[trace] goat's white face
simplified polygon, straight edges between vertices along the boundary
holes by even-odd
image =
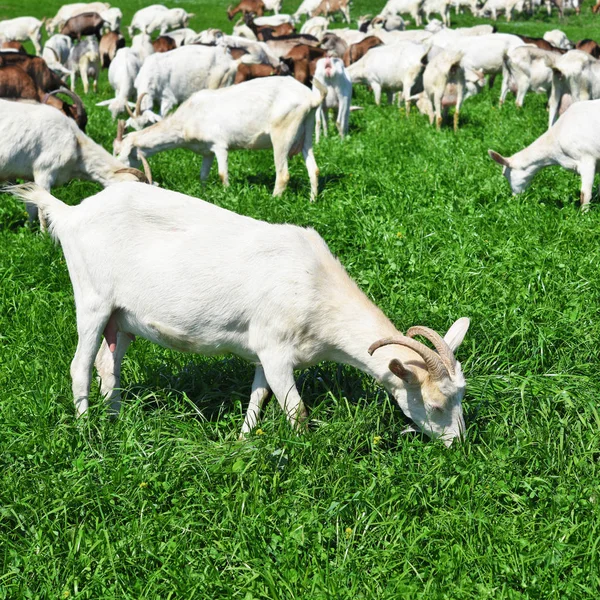
[[[138,130],[138,131],[161,120],[161,117],[150,110],[145,110],[142,114],[137,117],[130,117],[126,122],[126,127],[131,129]]]
[[[463,317],[454,323],[443,339],[436,333],[428,328],[416,327],[409,329],[406,335],[394,340],[383,340],[374,344],[369,350],[370,354],[380,346],[391,344],[408,347],[415,352],[415,359],[411,360],[393,358],[389,363],[389,371],[383,379],[383,383],[393,395],[405,415],[413,421],[416,429],[433,438],[440,438],[446,446],[450,446],[453,440],[464,435],[465,427],[462,405],[466,384],[460,363],[454,358],[454,351],[461,345],[470,323],[468,318]],[[411,338],[416,335],[427,337],[435,346],[439,354],[417,341]]]
[[[510,158],[506,158],[496,152],[489,150],[488,153],[492,159],[503,167],[503,174],[507,180],[512,190],[513,194],[520,194],[527,188],[531,180],[532,176],[528,170],[515,168]]]

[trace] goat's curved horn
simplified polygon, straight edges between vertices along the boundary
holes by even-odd
[[[451,375],[455,375],[455,370],[456,360],[451,349],[445,340],[434,330],[423,326],[414,326],[409,329],[406,334],[408,337],[413,338],[417,335],[421,335],[427,339],[433,344],[445,366]]]
[[[126,125],[124,120],[119,120],[118,123],[116,140],[120,142],[123,140],[123,136],[125,129],[125,125]]]
[[[435,352],[420,342],[409,337],[404,336],[400,336],[396,338],[384,338],[372,344],[368,350],[369,354],[372,355],[374,351],[383,346],[390,345],[401,345],[411,349],[421,356],[426,365],[430,376],[433,380],[437,381],[449,378],[448,370],[441,359]]]
[[[75,93],[65,87],[61,87],[57,90],[53,90],[45,94],[43,103],[47,102],[48,97],[58,94],[63,94],[71,98],[76,111],[76,116],[75,120],[82,131],[87,123],[87,113],[84,105],[80,97]]]
[[[146,176],[143,172],[137,169],[129,167],[124,167],[116,171],[116,173],[129,173],[137,177],[139,181],[144,183],[148,183],[148,180]]]
[[[125,107],[127,112],[131,118],[135,118],[136,116],[132,111],[128,103],[129,102],[125,102]]]
[[[141,108],[141,104],[142,100],[146,94],[148,93],[144,92],[137,98],[137,100],[135,108],[135,115],[133,116],[137,117],[140,116],[141,112],[140,113]]]
[[[151,171],[149,164],[145,155],[142,151],[138,149],[137,152],[138,156],[140,159],[142,163],[147,180],[150,185],[153,185],[153,181]]]

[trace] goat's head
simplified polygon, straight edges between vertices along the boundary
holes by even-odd
[[[498,153],[490,149],[488,152],[490,158],[502,166],[503,168],[502,172],[509,183],[513,194],[518,194],[523,192],[528,186],[534,174],[534,170],[526,168],[520,168],[516,165],[513,157],[504,157]]]
[[[412,420],[415,426],[414,430],[419,430],[431,437],[439,438],[449,447],[454,439],[463,435],[465,430],[462,406],[462,400],[465,390],[465,382],[460,363],[454,358],[454,352],[461,345],[470,323],[469,318],[463,317],[454,323],[443,338],[437,332],[425,327],[414,327],[408,330],[406,336],[380,340],[371,345],[368,351],[371,355],[381,347],[392,346],[380,351],[385,361],[389,360],[388,369],[382,379],[385,386],[394,396],[404,414]],[[435,346],[437,353],[413,338],[418,335],[425,337]],[[399,354],[399,347],[412,350],[414,358],[406,358],[406,352]]]
[[[152,185],[153,181],[150,166],[143,152],[133,145],[131,138],[124,137],[124,133],[126,125],[122,119],[118,121],[117,135],[113,143],[113,154],[122,162],[126,165],[128,165],[116,171],[117,175],[124,175],[128,181],[127,175],[133,175],[137,180]],[[139,165],[141,161],[144,171],[143,173],[136,168],[131,168],[135,165]]]

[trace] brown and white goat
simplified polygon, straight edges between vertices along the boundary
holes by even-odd
[[[349,66],[359,60],[371,49],[383,45],[382,40],[376,36],[369,36],[359,42],[350,45],[347,49],[343,56],[344,64],[345,66]]]
[[[100,41],[99,46],[100,57],[103,68],[108,68],[115,56],[118,50],[126,46],[125,39],[120,33],[111,31],[103,35]]]
[[[265,8],[265,3],[261,0],[241,0],[241,2],[236,6],[234,8],[228,7],[227,12],[228,18],[231,22],[237,13],[243,12],[244,14],[251,13],[261,18],[264,14]]]
[[[100,42],[102,28],[105,22],[103,18],[98,13],[92,12],[80,14],[70,18],[65,24],[60,32],[62,35],[66,35],[73,39],[81,40],[81,36],[94,35]]]
[[[166,52],[173,50],[178,47],[174,39],[167,35],[160,35],[156,40],[152,41],[152,45],[155,53]]]
[[[329,16],[334,14],[337,12],[341,12],[347,23],[350,23],[350,0],[322,0],[320,4],[311,12],[311,17],[322,16]]]

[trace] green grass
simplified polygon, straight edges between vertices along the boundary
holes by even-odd
[[[76,344],[73,296],[62,252],[46,236],[27,228],[24,207],[7,195],[0,196],[0,598],[240,598],[373,599],[402,598],[592,598],[598,595],[599,484],[600,432],[598,360],[600,274],[598,268],[600,220],[596,196],[589,214],[578,213],[579,177],[560,169],[545,169],[522,196],[515,197],[486,152],[490,147],[506,155],[523,148],[546,129],[544,98],[529,95],[521,112],[510,101],[499,111],[497,87],[467,101],[457,135],[448,125],[438,134],[422,116],[374,106],[371,93],[359,88],[354,102],[366,109],[351,116],[351,136],[344,142],[333,136],[315,149],[323,186],[317,204],[308,203],[309,181],[300,158],[291,161],[291,186],[281,200],[270,197],[275,177],[271,152],[237,152],[230,159],[231,188],[223,190],[214,171],[205,190],[199,184],[200,157],[182,151],[160,154],[149,161],[162,187],[201,197],[229,209],[258,218],[314,226],[365,291],[402,330],[419,323],[444,331],[456,317],[470,315],[473,324],[459,353],[468,382],[465,404],[469,439],[447,451],[442,444],[399,434],[405,423],[401,413],[374,382],[351,368],[325,363],[299,374],[299,387],[314,419],[310,434],[296,436],[274,402],[269,404],[258,432],[246,443],[237,443],[252,378],[252,367],[238,358],[206,358],[170,352],[139,339],[124,361],[125,401],[120,420],[109,422],[94,383],[89,418],[76,422],[71,400],[69,366]],[[537,35],[558,26],[574,38],[594,37],[597,23],[587,5],[581,17],[520,19],[499,29]],[[98,94],[84,97],[90,113],[89,134],[108,148],[116,130],[105,108],[95,108],[95,102],[112,96],[104,72]],[[191,27],[227,26],[224,2],[177,3],[196,14]],[[51,15],[61,3],[23,1],[0,6],[0,16]],[[101,189],[97,185],[75,181],[53,192],[71,204]],[[375,11],[384,3],[355,0],[354,15]],[[142,2],[121,2],[126,24]],[[476,22],[462,15],[459,26]]]

